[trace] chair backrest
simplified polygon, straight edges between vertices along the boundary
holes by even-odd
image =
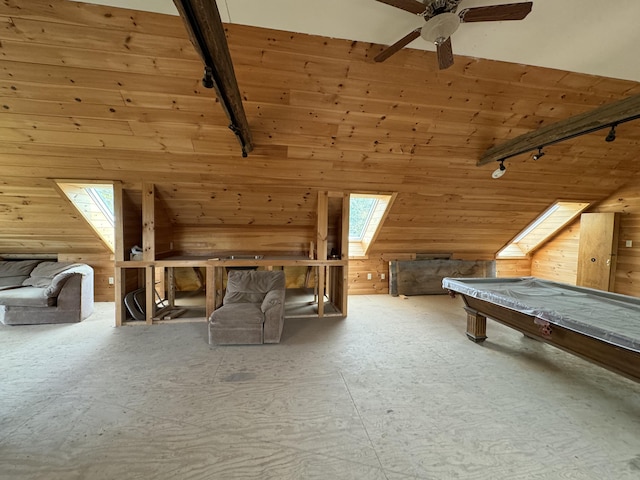
[[[285,290],[285,276],[283,271],[230,270],[227,279],[227,287],[225,296],[223,302],[224,304],[235,303],[261,303],[267,292],[274,290]]]

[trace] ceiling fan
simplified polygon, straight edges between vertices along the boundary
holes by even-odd
[[[377,62],[382,62],[420,36],[435,45],[437,54],[439,69],[446,69],[454,63],[450,36],[456,31],[460,23],[512,20],[522,20],[529,14],[532,8],[532,1],[527,2],[468,8],[461,10],[457,15],[455,11],[462,0],[425,0],[421,2],[414,0],[375,0],[381,3],[387,4],[415,14],[424,18],[425,26],[414,30],[398,41],[384,50],[373,59]]]

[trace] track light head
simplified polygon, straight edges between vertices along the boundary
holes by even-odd
[[[504,164],[504,159],[500,160],[499,159],[500,164],[498,168],[492,173],[492,178],[497,179],[503,176],[506,172],[506,168]]]
[[[616,138],[616,133],[615,128],[616,130],[616,124],[612,125],[610,130],[605,139],[606,142],[613,142]]]
[[[212,68],[208,66],[205,66],[202,80],[202,84],[205,88],[209,88],[209,89],[214,87],[214,82],[212,73]]]
[[[536,161],[543,157],[545,154],[546,153],[542,151],[543,147],[538,147],[538,153],[534,154],[532,157],[534,161]]]

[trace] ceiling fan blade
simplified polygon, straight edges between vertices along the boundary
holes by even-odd
[[[422,14],[425,10],[425,6],[424,4],[414,0],[375,0],[381,3],[387,4],[415,14]]]
[[[444,41],[436,44],[437,54],[439,69],[443,70],[448,68],[453,65],[454,61],[453,53],[452,48],[451,37],[449,37]]]
[[[459,14],[461,21],[466,23],[475,22],[492,21],[515,20],[522,20],[532,11],[532,2],[524,2],[520,3],[508,4],[489,6],[468,8],[461,11]]]
[[[420,36],[421,29],[419,28],[408,34],[404,37],[393,44],[384,50],[373,59],[377,62],[382,62],[391,56],[416,39]]]

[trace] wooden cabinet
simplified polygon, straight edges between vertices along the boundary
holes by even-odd
[[[581,215],[580,226],[580,238],[578,252],[577,285],[607,291],[613,291],[614,287],[618,243],[619,213],[587,213]]]

